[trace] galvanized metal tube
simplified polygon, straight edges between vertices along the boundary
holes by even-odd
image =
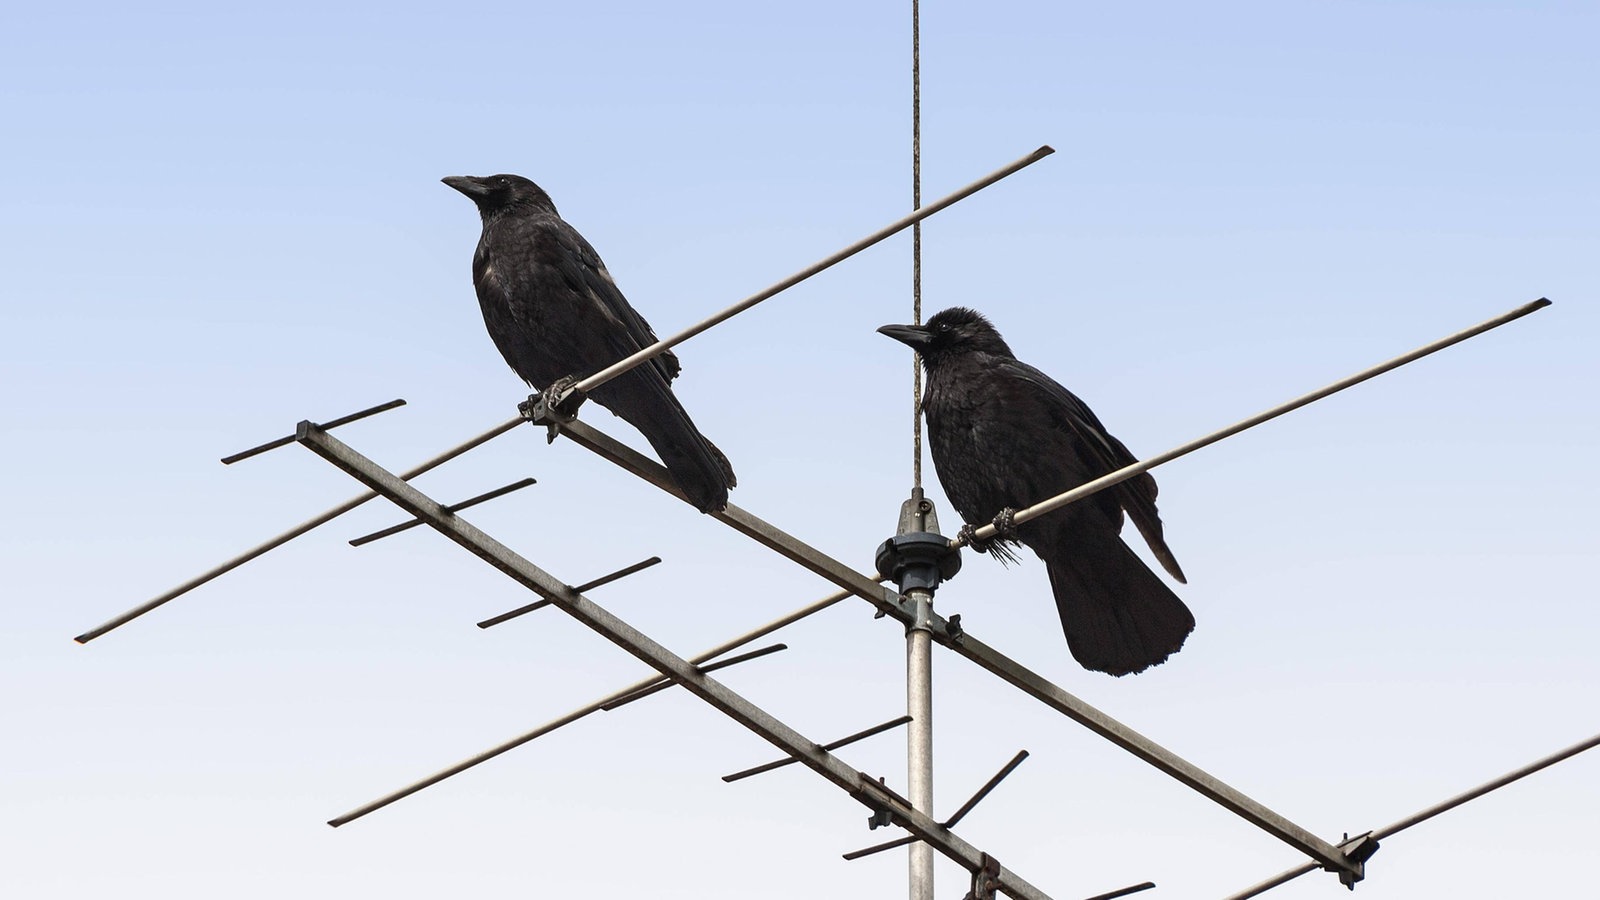
[[[573,387],[575,391],[588,392],[638,365],[860,252],[912,225],[1052,154],[1055,150],[1048,146],[1042,146],[1030,154],[906,216],[816,263],[714,315],[667,338],[659,341],[576,383]]]
[[[927,590],[913,589],[905,595],[914,605],[916,620],[907,630],[907,713],[911,718],[907,732],[908,797],[916,810],[933,817],[932,643],[931,622],[933,596]],[[908,895],[911,900],[934,900],[933,848],[923,842],[917,842],[908,847]]]
[[[676,655],[581,594],[575,594],[547,572],[459,517],[445,512],[442,505],[308,421],[300,423],[296,439],[318,455],[381,494],[523,586],[551,600],[578,621],[679,684],[729,718],[791,755],[874,811],[885,811],[893,821],[973,872],[993,860],[925,814],[913,808],[863,772],[854,769],[735,692],[696,669],[694,664]],[[1000,866],[993,876],[996,888],[1019,900],[1047,900],[1044,892]]]
[[[1552,301],[1542,298],[1504,314],[1424,346],[1195,440],[1120,469],[1051,498],[1016,512],[1013,519],[1014,525],[1020,525],[1175,459],[1421,358],[1525,316],[1550,305]],[[993,539],[998,530],[990,523],[976,529],[974,536],[979,541]],[[951,540],[951,547],[962,547],[967,541],[959,537]]]
[[[369,491],[323,513],[185,582],[177,587],[74,638],[77,643],[84,644],[115,629],[204,584],[352,510],[377,496],[376,492]],[[519,416],[501,424],[403,473],[398,477],[408,480],[439,466],[511,430],[527,420]]]
[[[329,826],[339,827],[489,760],[595,712],[620,699],[660,684],[669,684],[671,680],[656,676],[651,676],[614,692],[531,730],[349,812],[328,821]],[[804,618],[837,604],[851,595],[850,591],[839,591],[691,657],[689,661],[695,664],[704,663],[732,650],[745,645]]]

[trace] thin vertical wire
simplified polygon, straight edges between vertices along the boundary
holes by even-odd
[[[913,209],[921,209],[920,155],[920,0],[912,0],[912,157]],[[919,358],[913,353],[913,481],[915,494],[920,497],[922,489],[922,424],[921,417],[922,371]],[[922,321],[921,286],[921,221],[913,226],[913,262],[912,281],[913,303],[913,324],[920,325]]]

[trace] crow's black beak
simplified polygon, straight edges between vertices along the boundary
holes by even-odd
[[[440,180],[445,184],[460,192],[476,201],[488,194],[488,188],[480,179],[470,176],[449,176]]]
[[[930,343],[932,336],[928,330],[922,326],[908,325],[886,325],[877,329],[878,332],[903,343],[917,350],[921,350]]]

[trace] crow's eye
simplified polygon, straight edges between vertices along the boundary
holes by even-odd
[[[498,179],[500,185],[505,186],[509,186],[509,179],[504,177]]]

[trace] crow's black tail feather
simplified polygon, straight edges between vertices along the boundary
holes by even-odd
[[[724,510],[728,501],[728,492],[737,483],[731,466],[721,451],[701,434],[660,374],[650,367],[639,367],[619,377],[616,382],[629,382],[623,390],[607,391],[615,382],[596,389],[593,399],[627,421],[642,433],[673,477],[689,502],[703,513]]]
[[[1091,528],[1058,531],[1043,553],[1034,548],[1045,561],[1069,648],[1077,661],[1086,668],[1118,676],[1137,673],[1162,662],[1181,648],[1196,623],[1190,610],[1113,531]]]

